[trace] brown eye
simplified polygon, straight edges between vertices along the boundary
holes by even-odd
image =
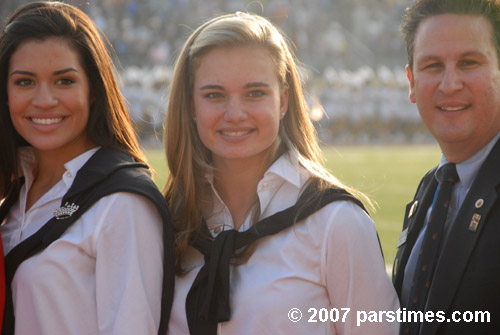
[[[460,62],[460,65],[466,67],[474,66],[479,63],[474,60],[464,60]]]
[[[19,79],[15,81],[15,85],[20,86],[28,86],[33,84],[33,81],[30,79],[22,78],[24,79]]]
[[[68,78],[62,78],[57,81],[57,84],[65,86],[68,86],[73,84],[76,82],[72,79]]]
[[[261,90],[254,90],[249,93],[250,98],[251,97],[256,98],[264,96],[266,94]]]
[[[222,93],[216,92],[210,92],[204,95],[204,97],[208,99],[218,99],[223,98],[223,97]]]
[[[438,68],[442,65],[439,63],[432,63],[427,65],[423,68],[426,69],[431,69]]]

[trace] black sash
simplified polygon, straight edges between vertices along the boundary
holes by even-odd
[[[229,287],[229,271],[230,260],[235,251],[254,242],[263,237],[276,234],[309,216],[331,202],[342,200],[352,201],[364,209],[362,203],[344,190],[336,188],[325,189],[321,196],[304,206],[295,205],[260,221],[244,232],[233,230],[223,231],[214,239],[204,236],[195,238],[192,245],[203,254],[205,263],[200,270],[191,287],[186,300],[186,312],[190,335],[217,334],[217,323],[230,320]],[[306,188],[301,198],[306,198],[314,192],[313,188]]]
[[[61,201],[61,206],[74,204],[80,206],[72,214],[51,219],[34,234],[15,246],[5,257],[6,287],[6,299],[2,335],[14,335],[15,322],[11,283],[17,269],[23,261],[44,249],[63,234],[81,215],[101,198],[116,192],[126,192],[138,194],[146,197],[154,203],[162,217],[163,222],[164,262],[161,320],[158,334],[165,335],[167,330],[173,296],[175,268],[173,245],[173,230],[169,213],[163,197],[147,174],[147,166],[141,163],[135,163],[130,156],[117,150],[100,148],[78,172],[73,184]],[[17,201],[22,182],[18,184],[17,193],[11,192],[0,208],[0,223],[4,219],[12,205]]]

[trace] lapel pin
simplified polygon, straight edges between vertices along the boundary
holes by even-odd
[[[398,248],[406,242],[408,234],[408,228],[406,228],[400,233],[397,244],[397,248]]]
[[[394,260],[393,273],[393,277],[396,276],[398,269],[399,264],[399,260],[396,256],[395,262]]]
[[[484,202],[484,200],[482,199],[478,199],[475,203],[475,207],[477,208],[481,208],[483,206]]]
[[[472,218],[468,229],[469,231],[476,232],[482,215],[475,213]]]
[[[75,203],[69,204],[67,201],[64,206],[59,207],[58,209],[54,211],[54,215],[57,220],[61,220],[70,217],[78,210],[79,206],[74,204]]]
[[[412,205],[409,212],[408,217],[409,218],[411,218],[415,213],[417,209],[418,205],[418,201],[415,201]]]

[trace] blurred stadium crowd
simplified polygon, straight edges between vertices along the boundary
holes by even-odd
[[[168,85],[175,57],[190,32],[203,22],[218,14],[239,11],[248,11],[267,16],[288,35],[296,48],[296,53],[303,66],[303,74],[311,110],[311,118],[317,122],[319,133],[324,141],[335,144],[382,143],[420,143],[433,141],[421,122],[416,109],[408,100],[408,86],[404,69],[406,62],[406,53],[398,30],[402,15],[411,0],[158,0],[63,0],[77,6],[86,12],[109,38],[119,60],[124,93],[130,104],[130,110],[144,145],[149,146],[158,145],[168,91]],[[0,0],[0,18],[3,22],[15,8],[30,0]]]

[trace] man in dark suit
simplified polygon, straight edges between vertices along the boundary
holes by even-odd
[[[418,0],[408,11],[402,28],[408,51],[407,75],[410,83],[410,100],[417,105],[421,118],[440,146],[442,153],[441,163],[426,174],[418,187],[414,200],[407,206],[402,233],[398,241],[398,250],[393,269],[393,282],[401,300],[401,306],[406,316],[401,327],[401,334],[500,334],[500,77],[500,0]],[[444,189],[448,179],[452,196],[439,206],[438,184]],[[449,178],[443,176],[449,166],[459,174]],[[445,209],[437,215],[440,207]]]

